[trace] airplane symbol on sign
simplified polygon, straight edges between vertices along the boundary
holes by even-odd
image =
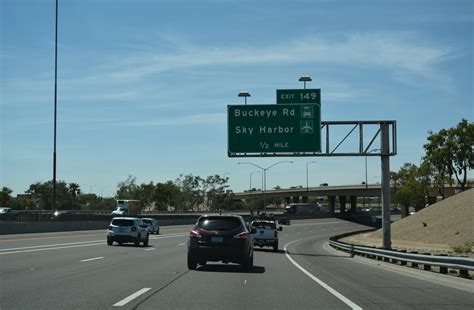
[[[307,121],[306,121],[304,126],[302,128],[301,126],[301,131],[305,133],[311,133],[313,129],[311,126],[310,127]]]

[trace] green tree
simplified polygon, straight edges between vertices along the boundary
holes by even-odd
[[[3,187],[1,191],[0,192],[0,207],[8,207],[10,202],[12,198],[10,195],[12,192],[12,190],[11,189],[7,187]]]
[[[39,182],[32,184],[27,191],[27,193],[30,193],[35,201],[36,201],[40,209],[51,210],[53,206],[53,181],[48,181],[43,183]],[[56,209],[59,210],[71,209],[74,207],[71,202],[72,200],[70,191],[65,181],[57,181],[56,186]]]
[[[473,149],[474,143],[474,124],[464,119],[455,127],[448,129],[443,129],[436,133],[428,132],[428,143],[423,146],[426,152],[424,159],[433,167],[433,177],[443,196],[444,192],[441,189],[441,185],[444,189],[443,181],[452,184],[452,176],[454,175],[462,190],[464,190],[467,182],[467,170],[474,166],[474,153]]]
[[[417,211],[424,207],[428,193],[430,184],[429,171],[429,165],[423,164],[419,167],[410,163],[405,163],[398,172],[391,172],[392,193],[393,201],[401,205],[401,211],[402,217],[407,216],[409,207],[414,207]]]
[[[209,176],[204,180],[203,185],[206,197],[206,205],[208,210],[230,209],[229,199],[233,191],[227,191],[228,185],[227,186],[228,178],[223,178],[218,175],[212,175],[214,176]]]
[[[80,185],[77,183],[70,183],[66,186],[68,186],[68,190],[70,195],[71,200],[71,204],[74,209],[77,207],[77,201],[76,203],[77,197],[81,194]]]
[[[118,183],[117,188],[116,198],[119,199],[140,199],[139,194],[139,187],[136,183],[136,177],[129,175],[125,181],[121,182]]]
[[[176,182],[180,190],[181,194],[180,200],[176,203],[179,210],[186,211],[190,210],[193,211],[198,211],[204,202],[205,192],[203,185],[204,181],[201,177],[197,176],[189,175],[184,176],[180,174],[180,178],[177,179]]]
[[[180,188],[172,181],[168,181],[164,183],[157,183],[155,186],[154,197],[154,201],[159,210],[165,211],[168,210],[168,207],[176,207],[180,198],[181,194]]]

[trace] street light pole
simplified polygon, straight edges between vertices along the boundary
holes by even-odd
[[[52,216],[54,216],[54,211],[56,208],[56,143],[57,121],[57,52],[58,30],[58,0],[56,0],[55,15],[55,70],[54,93],[54,136],[53,140],[54,144],[53,157],[53,199],[52,212]]]
[[[308,82],[312,81],[311,77],[307,76],[301,76],[298,81],[303,82],[304,82],[304,89],[306,89],[306,82]]]
[[[249,97],[252,95],[247,91],[240,91],[238,95],[238,97],[244,97],[245,99],[245,105],[247,105],[247,97]]]
[[[307,162],[306,165],[306,186],[308,192],[309,190],[309,182],[308,169],[308,165],[312,163],[316,163],[316,161],[309,161],[311,162]]]
[[[253,190],[252,189],[252,175],[255,173],[261,173],[261,171],[254,171],[250,173],[250,178],[249,191]],[[262,177],[262,185],[263,183],[263,175]],[[263,186],[262,189],[263,191]]]
[[[262,167],[253,163],[247,162],[240,162],[237,164],[245,164],[252,165],[262,170],[263,175],[262,179],[263,179],[262,189],[264,200],[264,212],[266,212],[266,171],[275,166],[282,163],[293,163],[293,161],[281,161],[279,162],[278,162],[265,168]]]

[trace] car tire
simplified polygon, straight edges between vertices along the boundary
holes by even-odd
[[[277,242],[273,245],[273,249],[276,253],[278,250],[278,245],[279,247],[278,242]]]
[[[189,270],[195,270],[197,267],[197,262],[188,255],[187,260],[187,265]]]
[[[253,255],[252,253],[249,257],[245,258],[244,263],[243,261],[242,267],[244,271],[248,272],[252,271],[253,267]]]
[[[141,237],[140,239],[140,234],[138,234],[136,239],[134,243],[135,246],[139,246],[140,245]]]
[[[113,245],[113,240],[111,238],[107,238],[107,243],[109,246]]]
[[[146,247],[148,246],[149,242],[149,238],[148,234],[146,238],[143,242],[143,246]]]

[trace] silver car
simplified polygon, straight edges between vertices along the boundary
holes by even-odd
[[[116,217],[112,219],[112,220],[107,231],[107,244],[112,245],[114,241],[120,245],[127,242],[133,242],[138,247],[142,242],[144,246],[148,246],[149,240],[149,233],[147,227],[147,225],[143,223],[141,219],[137,218],[129,217]]]
[[[159,230],[160,228],[158,223],[156,219],[150,218],[142,218],[142,222],[147,225],[148,232],[151,234],[155,233],[158,234],[159,234]]]

